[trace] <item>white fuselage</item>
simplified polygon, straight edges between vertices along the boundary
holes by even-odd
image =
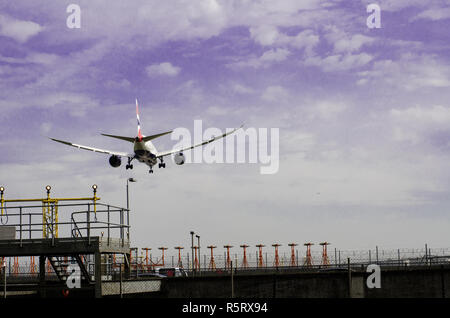
[[[151,167],[155,165],[157,162],[157,156],[156,158],[157,151],[151,141],[143,142],[145,141],[138,141],[138,138],[134,143],[134,147],[135,159],[136,159],[140,162],[144,163]]]

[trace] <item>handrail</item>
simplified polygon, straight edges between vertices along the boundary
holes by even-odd
[[[109,205],[97,203],[96,212],[91,207],[92,203],[72,204],[58,204],[58,209],[63,211],[60,215],[59,220],[54,221],[52,220],[47,221],[42,219],[42,205],[36,205],[8,206],[8,219],[5,225],[16,226],[16,237],[20,240],[37,238],[36,232],[42,232],[44,226],[50,229],[60,227],[59,236],[72,238],[79,237],[91,238],[91,230],[99,234],[97,231],[104,229],[104,233],[109,242],[109,238],[120,238],[123,243],[124,239],[124,230],[129,231],[130,225],[125,223],[124,214],[130,211],[127,209]],[[63,212],[68,210],[72,210],[69,215]],[[58,236],[50,237],[52,240]],[[95,217],[90,214],[94,213]]]
[[[73,213],[71,216],[72,223],[74,227],[72,230],[72,237],[78,237],[76,234],[75,236],[74,230],[77,230],[78,234],[79,234],[79,237],[83,237],[81,232],[78,226],[73,217]]]

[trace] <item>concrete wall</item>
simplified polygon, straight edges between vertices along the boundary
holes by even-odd
[[[238,298],[244,297],[265,298],[346,298],[349,294],[349,280],[348,271],[340,272],[283,274],[234,275],[234,295]],[[363,271],[353,272],[351,281],[352,291],[352,297],[370,298],[421,297],[431,297],[435,298],[450,297],[450,268],[437,268],[412,270],[408,269],[394,270],[381,270],[381,289],[369,289],[366,285],[366,280],[369,274]],[[210,297],[226,298],[231,297],[231,278],[229,273],[221,276],[176,278],[163,279],[159,297],[197,298]]]
[[[338,297],[345,297],[348,293],[348,284],[347,275],[341,273],[335,274],[328,273],[324,274],[290,274],[234,276],[234,293],[235,297],[273,298],[271,297],[286,298],[293,297],[300,298],[315,297],[315,298]],[[230,298],[232,292],[230,276],[214,276],[216,277],[172,278],[163,280],[161,291],[161,297],[200,298],[204,297],[223,298]]]
[[[450,298],[450,268],[437,268],[432,270],[424,269],[393,271],[382,271],[381,278],[381,289],[369,289],[365,286],[365,297],[370,298],[377,298],[381,297],[388,298],[401,297],[406,298],[410,297],[419,298],[423,297],[430,298]]]

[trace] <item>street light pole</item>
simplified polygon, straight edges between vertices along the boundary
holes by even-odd
[[[191,236],[191,244],[192,260],[192,269],[193,273],[195,271],[194,266],[194,240],[193,235],[195,234],[194,231],[192,231],[190,232]]]
[[[3,267],[4,273],[4,297],[6,300],[6,283],[7,285],[6,278],[6,262],[3,257],[2,259],[2,263],[0,265],[0,270],[2,266]]]
[[[127,210],[129,210],[129,182],[137,182],[137,180],[133,178],[128,178],[127,181],[126,189],[127,199]]]
[[[127,237],[129,241],[129,182],[137,182],[137,180],[133,178],[127,178],[126,190],[127,204]]]
[[[199,266],[199,271],[201,267],[201,261],[200,246],[200,236],[198,235],[196,235],[198,242],[198,250]]]

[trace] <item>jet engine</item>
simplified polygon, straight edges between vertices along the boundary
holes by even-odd
[[[185,155],[184,157],[183,153],[177,153],[176,155],[175,153],[174,160],[177,165],[183,165],[185,162]]]
[[[113,155],[109,158],[109,162],[112,167],[116,168],[120,166],[121,164],[121,158],[119,156]]]

